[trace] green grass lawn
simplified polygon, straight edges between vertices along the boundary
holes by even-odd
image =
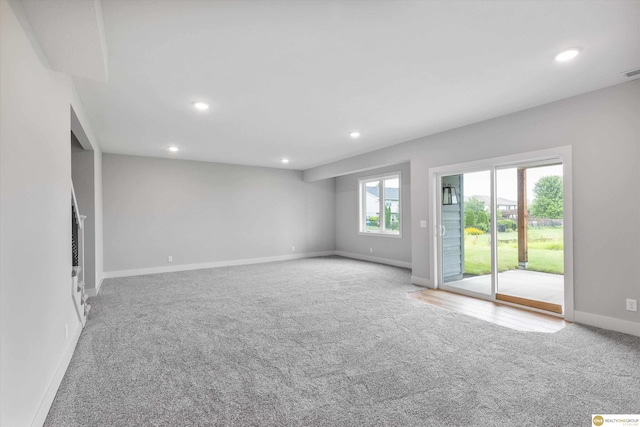
[[[540,229],[529,229],[528,260],[528,270],[560,274],[564,274],[563,253],[563,228],[542,228]],[[465,273],[476,275],[489,274],[491,270],[490,265],[491,261],[490,234],[475,236],[465,235]],[[518,263],[517,232],[498,233],[498,268],[500,272],[517,268]]]

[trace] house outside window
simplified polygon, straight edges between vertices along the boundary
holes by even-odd
[[[401,199],[400,195],[401,191],[401,177],[400,172],[382,176],[365,178],[359,180],[359,196],[360,200],[359,219],[359,232],[363,234],[370,234],[397,237],[401,237]]]

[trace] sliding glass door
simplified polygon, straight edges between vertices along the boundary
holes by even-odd
[[[563,165],[557,160],[515,163],[507,166],[495,165],[487,169],[437,174],[438,204],[436,234],[439,266],[438,283],[441,288],[473,296],[527,306],[546,311],[562,314],[565,294],[564,265],[564,232]]]

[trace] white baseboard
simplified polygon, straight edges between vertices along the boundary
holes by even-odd
[[[632,322],[600,315],[578,311],[574,311],[574,322],[584,324],[618,332],[620,332],[640,337],[640,323]]]
[[[202,269],[222,267],[244,265],[273,262],[334,255],[334,251],[324,251],[320,252],[303,253],[268,257],[247,259],[233,260],[214,262],[166,266],[125,270],[104,272],[104,278],[114,278],[134,276],[163,273],[184,271]]]
[[[96,288],[86,288],[85,290],[88,297],[93,297],[97,296],[99,292],[103,282],[104,278],[101,278]]]
[[[429,279],[411,275],[411,283],[418,286],[430,288],[434,288],[432,281]]]
[[[366,261],[383,264],[399,267],[411,269],[411,263],[389,259],[370,256],[349,252],[343,251],[334,251],[333,253],[338,256]]]
[[[68,342],[67,347],[46,392],[34,417],[30,425],[33,427],[39,427],[43,425],[53,402],[60,385],[66,372],[73,355],[80,336],[82,331],[82,326],[79,322],[76,329]]]

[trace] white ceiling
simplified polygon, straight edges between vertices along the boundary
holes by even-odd
[[[640,66],[640,1],[166,1],[142,1],[102,0],[102,5],[109,59],[107,83],[75,78],[77,88],[103,152],[169,157],[251,165],[303,169],[601,88],[629,80],[621,73]],[[583,53],[572,63],[556,64],[554,54],[568,47],[580,47]],[[212,107],[206,112],[194,111],[193,101],[206,100]],[[352,141],[348,133],[359,129],[362,138]],[[176,144],[182,151],[172,155],[165,148]],[[284,156],[292,160],[286,167],[279,162]]]
[[[57,71],[85,78],[101,81],[107,81],[107,56],[101,4],[100,0],[57,0],[53,1],[33,0],[14,1],[14,6],[23,11],[51,67]]]

